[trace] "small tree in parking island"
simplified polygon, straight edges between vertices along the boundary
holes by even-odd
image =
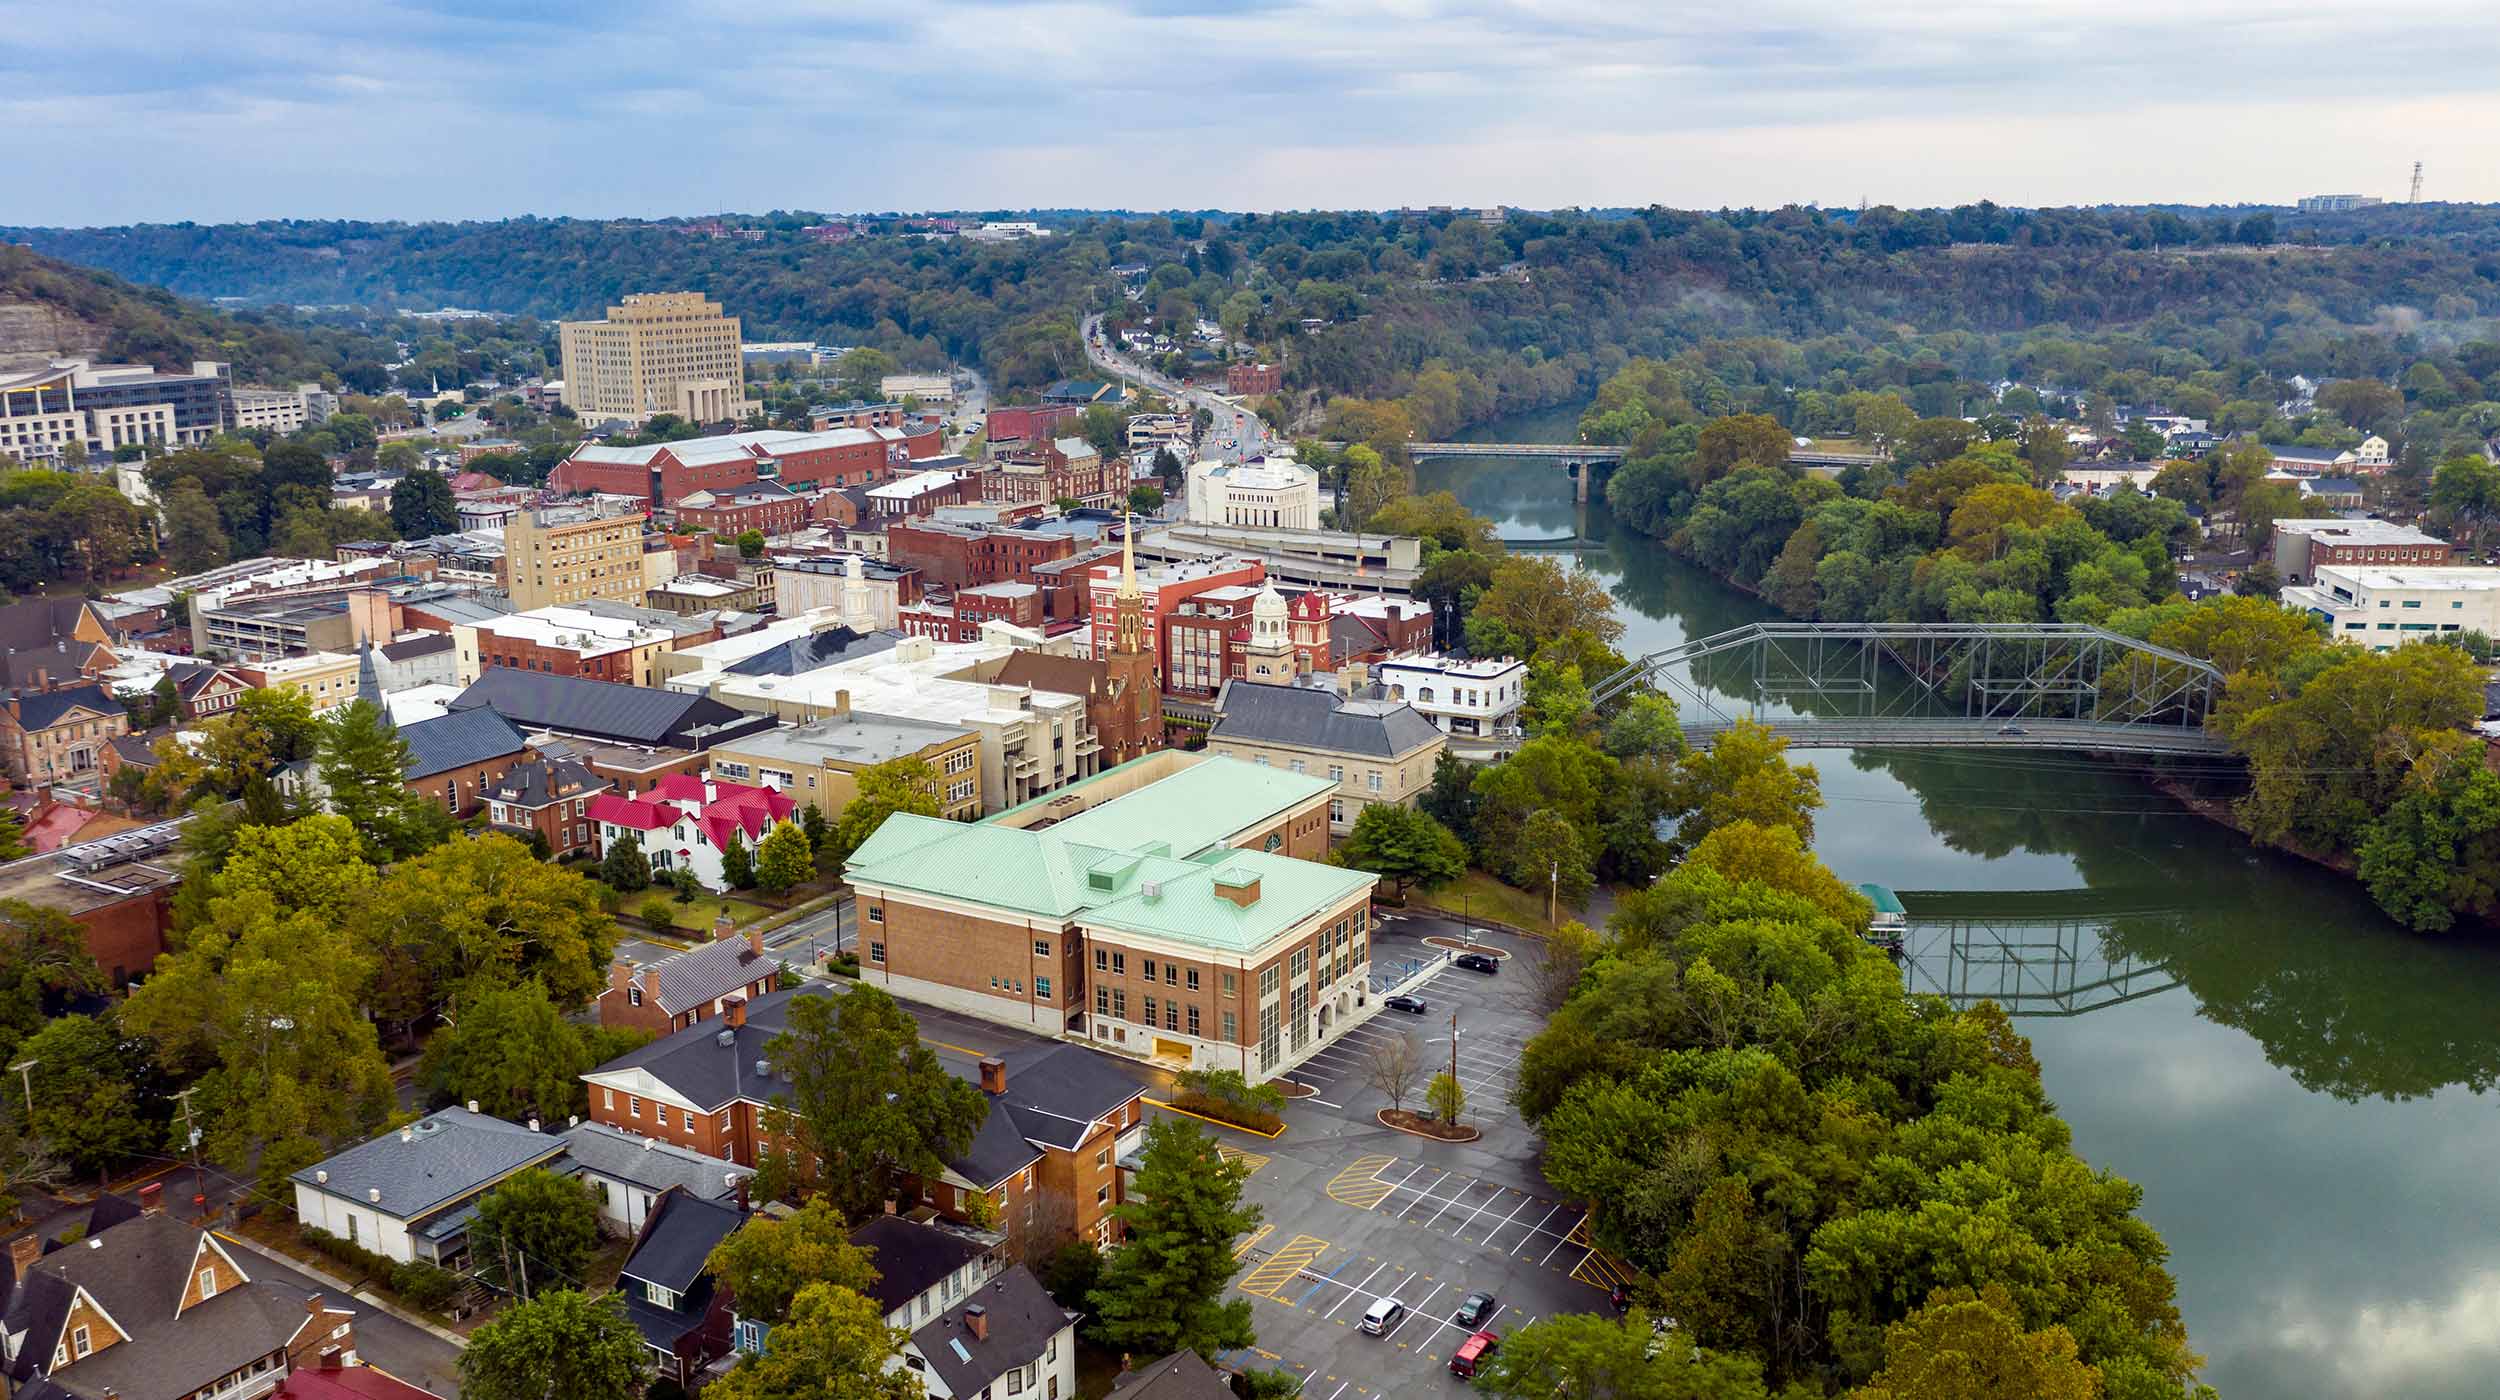
[[[1446,1070],[1434,1076],[1427,1088],[1427,1100],[1436,1115],[1446,1124],[1455,1125],[1466,1104],[1466,1094],[1460,1082]]]
[[[1247,1299],[1223,1297],[1238,1264],[1233,1242],[1259,1222],[1261,1210],[1240,1200],[1248,1169],[1243,1160],[1223,1158],[1211,1137],[1186,1120],[1166,1119],[1148,1127],[1133,1196],[1113,1211],[1127,1231],[1127,1242],[1107,1258],[1090,1299],[1105,1346],[1140,1355],[1160,1355],[1187,1348],[1208,1359],[1221,1350],[1250,1345],[1255,1336]]]

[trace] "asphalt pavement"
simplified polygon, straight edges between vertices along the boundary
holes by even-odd
[[[350,1296],[246,1240],[221,1230],[218,1239],[248,1252],[238,1261],[253,1280],[274,1282],[324,1296],[325,1305],[351,1307],[358,1354],[363,1361],[438,1396],[459,1396],[459,1347],[429,1331],[386,1312],[364,1300]]]

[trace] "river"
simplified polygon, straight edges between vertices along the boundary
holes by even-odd
[[[2190,1335],[2225,1400],[2319,1400],[2391,1395],[2438,1400],[2500,1395],[2500,1123],[2491,1089],[2500,1073],[2500,948],[2420,939],[2387,922],[2352,881],[2261,850],[2184,809],[2126,771],[2080,754],[1807,751],[1827,800],[1814,843],[1840,877],[1908,890],[1973,892],[1949,901],[1964,921],[1917,926],[1904,965],[1914,989],[2008,996],[2083,1156],[2142,1188],[2142,1216],[2166,1238]],[[1774,610],[1609,521],[1601,505],[1586,510],[1584,547],[1565,556],[1609,585],[1633,655],[1775,615]],[[1572,539],[1580,528],[1567,479],[1554,468],[1493,458],[1425,463],[1418,489],[1451,490],[1510,539]],[[1571,441],[1577,410],[1523,415],[1460,434],[1463,441]],[[2053,900],[2007,901],[1980,891],[2081,891]]]

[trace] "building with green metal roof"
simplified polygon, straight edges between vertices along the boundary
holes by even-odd
[[[1019,1026],[1066,1034],[1182,1066],[1236,1068],[1255,1079],[1276,1075],[1375,1009],[1367,988],[1369,898],[1376,876],[1327,864],[1329,781],[1223,758],[1163,751],[973,825],[898,813],[855,852],[846,873],[859,898],[864,977],[905,995]]]

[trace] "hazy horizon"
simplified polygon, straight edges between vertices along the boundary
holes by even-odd
[[[0,62],[18,155],[0,223],[54,227],[298,217],[398,220],[669,216],[724,209],[886,210],[1089,207],[1255,210],[1453,205],[1737,207],[1895,205],[2287,204],[2310,193],[2359,193],[2400,201],[2418,159],[2429,201],[2500,201],[2499,28],[2486,3],[2404,0],[2374,6],[2042,0],[2026,6],[1771,0],[1738,14],[1692,4],[1632,7],[1581,0],[1360,0],[1330,5],[1220,0],[931,0],[906,12],[788,4],[542,4],[519,16],[475,0],[397,6],[276,0],[245,13],[105,0],[69,8],[3,0],[13,44]]]

